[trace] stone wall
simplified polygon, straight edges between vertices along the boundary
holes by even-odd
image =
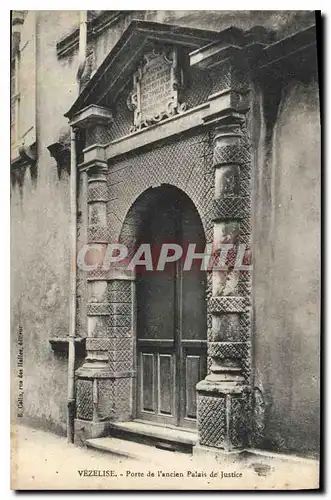
[[[254,264],[253,290],[255,325],[253,336],[254,342],[255,388],[257,427],[262,436],[259,445],[266,446],[274,450],[291,451],[312,454],[319,449],[319,346],[320,308],[320,134],[318,88],[313,68],[309,67],[305,81],[289,80],[286,85],[274,81],[269,89],[263,88],[258,90],[253,127],[256,144],[254,184],[253,188],[254,214],[253,236]]]
[[[69,207],[69,174],[64,170],[59,177],[55,160],[51,157],[47,147],[56,141],[67,127],[67,120],[63,115],[77,95],[75,76],[77,68],[76,60],[72,58],[59,63],[56,56],[55,43],[60,35],[70,32],[77,19],[77,13],[58,13],[39,11],[37,18],[37,126],[38,160],[35,167],[19,167],[11,170],[11,320],[13,407],[16,408],[15,393],[17,388],[16,365],[18,330],[22,328],[24,343],[24,418],[41,426],[46,426],[65,433],[66,423],[67,374],[67,357],[54,353],[49,342],[50,338],[67,336],[69,324],[69,280],[70,258]]]

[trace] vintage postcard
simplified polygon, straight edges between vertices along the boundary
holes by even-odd
[[[59,11],[11,11],[11,154],[10,177],[11,203],[11,488],[15,490],[154,490],[292,490],[320,488],[320,197],[321,185],[319,75],[321,61],[319,57],[320,15],[314,11],[149,10]]]

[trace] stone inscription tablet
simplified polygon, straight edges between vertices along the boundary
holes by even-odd
[[[151,124],[156,123],[185,109],[184,105],[179,105],[178,98],[178,89],[182,83],[178,81],[177,74],[177,53],[175,48],[171,48],[160,52],[155,49],[144,55],[143,59],[137,71],[134,75],[134,81],[133,90],[128,99],[128,108],[134,111],[134,124],[132,131],[138,130]]]
[[[147,63],[142,70],[142,76],[140,82],[140,104],[142,119],[155,119],[167,110],[169,105],[172,105],[174,98],[172,86],[171,69],[171,61],[166,60],[163,54],[158,54],[152,53],[147,59]]]

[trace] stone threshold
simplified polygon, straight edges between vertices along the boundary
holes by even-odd
[[[146,445],[155,449],[165,450],[173,452],[176,451],[192,454],[193,448],[198,441],[198,435],[195,430],[185,429],[179,427],[159,425],[154,422],[150,422],[142,420],[134,420],[123,422],[114,422],[109,425],[109,437],[120,439]]]
[[[198,435],[196,431],[175,427],[166,426],[138,420],[133,421],[110,423],[110,431],[113,435],[114,431],[118,434],[120,433],[126,436],[132,435],[138,437],[146,437],[157,443],[158,439],[161,442],[178,443],[183,445],[194,446],[198,440]]]
[[[130,459],[137,460],[141,462],[148,462],[157,465],[163,465],[171,462],[177,457],[182,461],[183,459],[189,463],[192,459],[192,455],[185,454],[161,449],[148,445],[129,440],[112,437],[105,437],[101,438],[95,438],[86,440],[87,447],[96,449],[124,459]]]

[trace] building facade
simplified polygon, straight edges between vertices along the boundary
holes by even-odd
[[[319,322],[320,116],[315,13],[308,12],[238,11],[114,11],[66,12],[29,11],[12,13],[12,32],[11,287],[13,416],[64,434],[72,419],[75,443],[111,434],[124,422],[137,421],[142,425],[189,431],[196,436],[194,449],[229,451],[256,448],[316,457],[319,445]],[[169,262],[161,272],[137,266],[106,268],[90,256],[105,255],[110,245],[124,245],[132,257],[141,245],[149,245],[158,256],[163,243],[182,245],[187,256],[190,243],[200,255],[209,244],[215,250],[220,242],[232,249],[223,267],[185,266],[184,260]],[[18,338],[22,339],[23,381],[19,390],[17,382]],[[85,267],[76,262],[88,247],[90,255]],[[235,266],[240,253],[241,267]]]

